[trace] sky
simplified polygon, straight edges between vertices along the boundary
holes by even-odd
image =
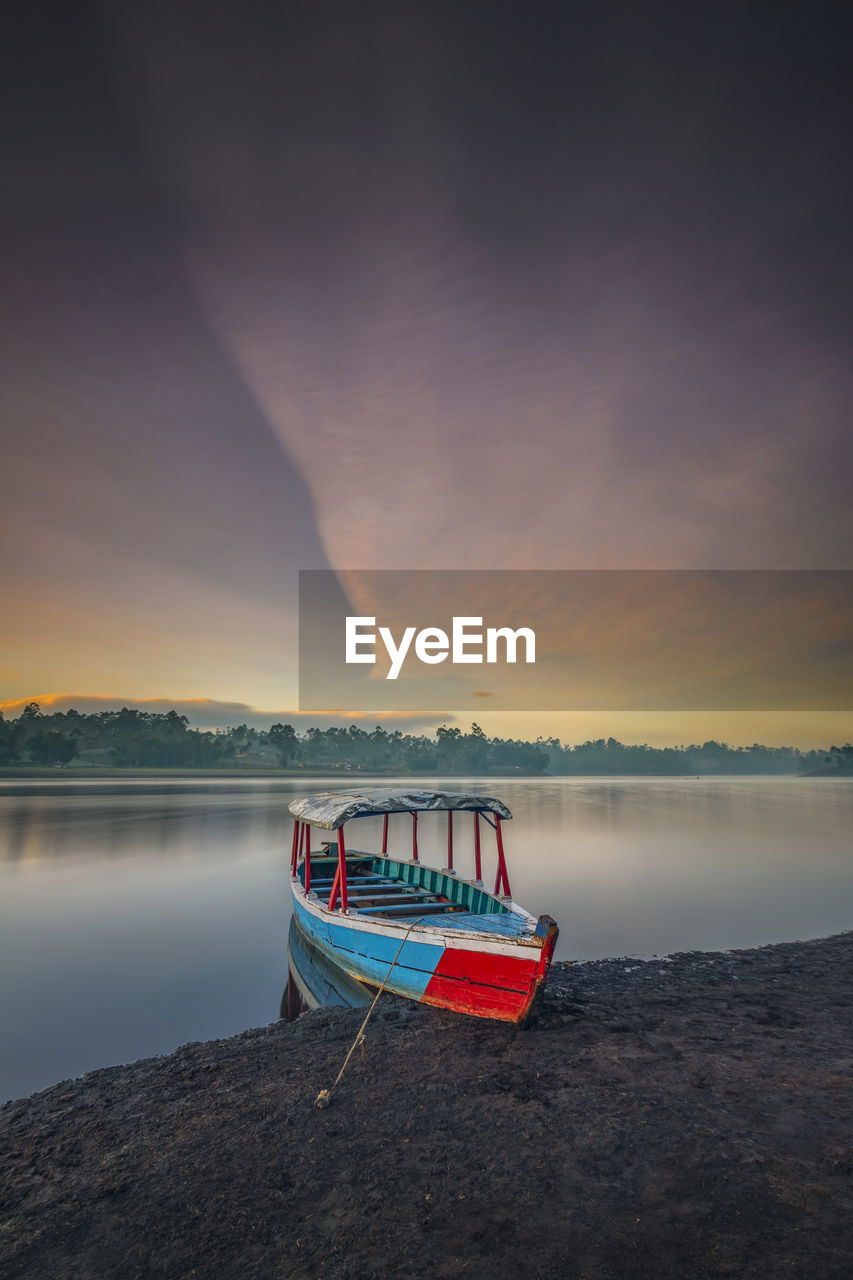
[[[17,10],[5,34],[0,290],[2,585],[1,706],[161,702],[240,721],[297,708],[296,582],[299,569],[466,568],[849,568],[851,539],[851,100],[845,63],[849,21],[845,5],[440,2],[132,5],[120,2]],[[801,746],[844,735],[842,715],[804,724],[720,721],[717,736],[805,734]],[[678,726],[611,717],[592,729],[640,741]],[[428,725],[416,708],[399,707],[398,723]],[[541,713],[511,723],[527,734],[543,723]],[[564,737],[589,719],[563,717]]]

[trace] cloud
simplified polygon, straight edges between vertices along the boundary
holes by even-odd
[[[29,703],[36,702],[44,713],[66,712],[73,709],[83,714],[117,711],[125,707],[155,714],[164,714],[173,710],[189,719],[191,725],[198,728],[223,728],[244,724],[257,729],[268,729],[274,722],[291,723],[298,731],[311,727],[325,728],[353,724],[372,728],[374,724],[406,732],[423,732],[455,718],[451,713],[400,710],[375,714],[370,712],[358,713],[339,712],[332,708],[310,711],[257,709],[246,703],[202,698],[179,699],[157,698],[124,698],[105,695],[84,695],[64,693],[47,693],[25,698],[13,699],[0,702],[0,711],[8,718],[17,718]]]
[[[506,95],[503,58],[519,53],[510,29],[485,40],[459,18],[455,39],[427,7],[377,20],[367,48],[360,16],[341,12],[337,43],[312,21],[255,44],[251,87],[225,33],[207,32],[201,57],[195,26],[164,7],[129,31],[146,117],[176,202],[188,212],[185,268],[195,298],[311,494],[327,558],[335,567],[786,567],[843,564],[849,533],[847,421],[852,393],[844,345],[802,300],[834,296],[821,279],[832,249],[790,251],[803,240],[798,202],[769,197],[761,179],[743,183],[715,171],[712,156],[754,146],[758,172],[781,192],[804,190],[843,250],[845,231],[828,201],[836,186],[803,181],[797,150],[760,131],[768,108],[737,122],[729,91],[709,113],[707,91],[630,50],[637,82],[595,73],[611,66],[611,35],[589,36],[590,107],[578,112],[575,77],[555,76],[544,26],[536,36],[548,91]],[[498,153],[485,146],[474,84],[484,96]],[[625,159],[625,133],[655,141]],[[813,158],[828,176],[837,168],[831,145]],[[747,102],[755,79],[748,59],[739,66]],[[297,109],[303,127],[294,141],[288,127]],[[339,48],[362,48],[362,56],[339,60]],[[786,92],[775,105],[781,118],[791,109]],[[728,52],[718,68],[729,85]]]

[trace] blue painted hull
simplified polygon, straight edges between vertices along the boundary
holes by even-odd
[[[338,921],[319,919],[294,901],[294,915],[298,926],[310,941],[330,959],[353,977],[378,987],[384,980],[400,946],[400,937],[390,937],[364,930],[357,930]],[[422,998],[441,958],[444,948],[441,944],[433,945],[409,939],[404,944],[393,970],[393,982],[388,986],[397,993],[418,1001]]]

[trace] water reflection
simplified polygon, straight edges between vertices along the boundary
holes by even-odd
[[[93,1068],[171,1050],[181,1043],[226,1035],[273,1020],[279,1011],[287,969],[286,939],[290,916],[288,801],[295,795],[342,785],[341,775],[326,779],[241,779],[0,782],[0,1098],[19,1095]],[[853,925],[853,783],[845,779],[745,778],[423,779],[420,784],[481,790],[504,798],[516,817],[504,827],[513,895],[535,915],[548,911],[560,924],[558,960],[748,946],[838,932]],[[418,832],[422,858],[444,866],[446,830],[443,823],[423,821]],[[474,873],[470,825],[461,814],[456,829],[456,866],[463,877]],[[411,823],[404,814],[390,822],[389,853],[410,848]],[[358,830],[365,847],[379,847],[382,819],[364,819]],[[368,778],[346,778],[347,786],[366,785]]]
[[[351,977],[325,957],[304,935],[292,916],[289,929],[287,950],[288,964],[288,981],[281,1002],[280,1017],[292,1021],[308,1010],[333,1006],[353,1008],[369,1005],[375,996],[375,990]]]
[[[169,855],[192,849],[224,849],[226,840],[237,848],[260,837],[283,837],[289,820],[276,782],[194,782],[82,783],[75,780],[67,783],[0,783],[0,855],[6,862],[48,859],[130,858],[141,852],[147,857],[159,853]]]

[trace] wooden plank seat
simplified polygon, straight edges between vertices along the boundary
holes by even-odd
[[[445,913],[455,910],[454,904],[437,901],[417,903],[419,902],[407,902],[392,905],[365,907],[357,907],[358,914],[375,914],[419,916],[423,914],[432,914]]]
[[[358,886],[351,891],[350,896],[372,897],[371,896],[391,897],[416,895],[433,897],[440,896],[428,888],[416,886],[409,886],[391,883],[392,884]]]
[[[372,884],[381,885],[394,885],[402,882],[390,879],[386,877],[376,876],[352,876],[348,875],[347,880],[348,885],[353,884],[368,885]],[[331,887],[334,877],[316,877],[312,875],[312,884]]]
[[[369,883],[356,885],[353,892],[365,894],[371,892],[394,893],[421,892],[433,892],[418,885],[412,885],[399,881],[387,880],[382,882]]]
[[[418,894],[401,893],[394,894],[380,893],[349,894],[349,901],[355,904],[362,902],[378,906],[383,904],[392,905],[409,902],[438,901],[437,895],[428,893]]]

